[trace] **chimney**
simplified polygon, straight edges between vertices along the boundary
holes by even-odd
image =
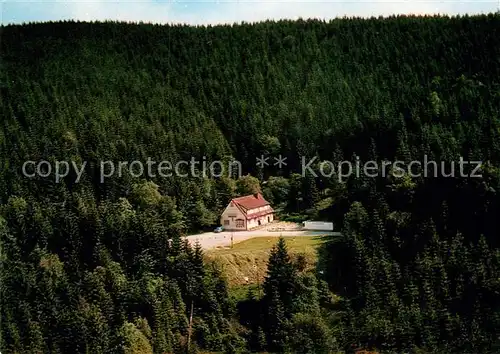
[[[259,199],[260,195],[259,197],[259,193],[254,193],[254,197],[257,199]]]

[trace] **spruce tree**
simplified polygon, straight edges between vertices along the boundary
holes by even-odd
[[[277,243],[272,249],[269,256],[267,274],[263,285],[265,301],[271,304],[274,294],[278,294],[283,307],[283,313],[288,319],[291,316],[294,302],[294,296],[296,289],[296,282],[297,276],[295,267],[288,253],[286,242],[281,236]]]

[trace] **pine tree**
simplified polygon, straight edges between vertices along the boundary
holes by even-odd
[[[265,300],[267,302],[271,302],[273,294],[277,293],[283,306],[284,315],[288,318],[291,316],[294,302],[294,296],[296,289],[296,269],[289,256],[285,240],[281,236],[276,245],[272,248],[268,262],[267,274],[263,285]]]
[[[266,328],[266,333],[268,349],[271,352],[278,353],[282,353],[286,352],[286,349],[289,342],[288,334],[288,320],[285,311],[283,302],[282,302],[278,291],[274,290],[268,297]]]

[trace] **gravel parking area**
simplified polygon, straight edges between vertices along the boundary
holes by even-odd
[[[197,235],[191,235],[186,237],[189,243],[193,245],[198,241],[203,249],[210,249],[220,247],[229,247],[231,243],[232,238],[234,243],[240,242],[255,237],[277,237],[281,236],[285,237],[296,236],[305,236],[340,235],[340,232],[324,231],[311,231],[295,230],[271,231],[263,229],[265,230],[238,231],[232,232],[227,231],[218,233],[210,232]],[[277,228],[273,222],[273,228]]]

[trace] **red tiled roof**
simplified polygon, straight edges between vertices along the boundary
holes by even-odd
[[[259,193],[255,195],[251,195],[235,198],[230,202],[234,203],[246,216],[248,210],[263,207],[269,205],[270,203],[265,200],[260,193]],[[271,211],[272,213],[272,208]],[[266,214],[268,213],[267,211]]]
[[[275,211],[272,209],[264,211],[262,211],[257,213],[251,214],[245,214],[247,220],[256,218],[271,214],[272,213]]]

